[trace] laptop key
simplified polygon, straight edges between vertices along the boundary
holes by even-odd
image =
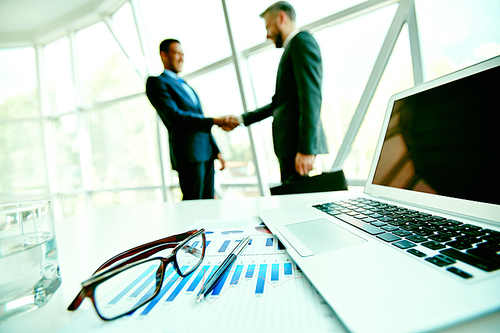
[[[422,258],[427,256],[426,254],[416,249],[413,249],[413,248],[406,251],[418,257]]]
[[[405,240],[401,240],[401,241],[394,242],[391,244],[401,249],[408,249],[416,246],[417,245],[409,241]]]
[[[421,243],[427,241],[427,238],[419,235],[412,235],[405,238],[413,242],[417,243]]]
[[[436,255],[436,256],[428,258],[425,259],[425,260],[434,264],[440,267],[447,266],[455,263],[456,262],[454,259],[446,257],[447,256],[441,255]]]
[[[447,245],[454,248],[461,250],[469,249],[473,247],[472,246],[470,243],[459,241],[452,241],[445,244]]]
[[[459,269],[455,267],[448,267],[447,270],[463,278],[468,279],[473,277],[472,275]]]
[[[494,271],[500,268],[500,263],[496,263],[470,254],[461,252],[455,249],[446,249],[439,252],[447,256],[466,263],[470,265],[478,268],[485,271],[489,272]]]
[[[484,259],[495,263],[500,263],[500,256],[496,251],[485,248],[476,248],[465,251],[467,252],[467,253]]]
[[[381,239],[387,242],[393,242],[401,239],[401,238],[393,234],[389,233],[383,233],[385,234],[380,234],[376,236],[376,237]]]
[[[380,228],[386,231],[392,232],[393,231],[400,230],[396,227],[391,225],[387,225]]]
[[[440,243],[433,241],[429,241],[427,242],[421,244],[421,245],[430,249],[435,250],[439,250],[445,248],[446,248],[446,246]]]
[[[484,242],[477,245],[477,248],[483,248],[487,249],[492,250],[495,252],[496,252],[500,251],[500,242],[486,241],[488,242]]]
[[[372,235],[376,235],[379,234],[384,233],[384,231],[367,223],[363,222],[360,220],[358,220],[353,217],[346,215],[342,214],[340,215],[336,215],[335,217],[343,221]]]
[[[409,231],[405,230],[396,230],[398,231],[394,231],[393,233],[398,236],[403,237],[409,236],[413,234]]]
[[[437,242],[447,242],[452,240],[452,238],[448,236],[446,236],[439,234],[435,234],[437,235],[433,235],[429,236],[429,239],[433,240]]]
[[[387,225],[387,223],[379,221],[375,220],[377,221],[365,221],[368,222],[373,225],[377,227],[379,227]]]

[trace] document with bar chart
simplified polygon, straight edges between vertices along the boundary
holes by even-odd
[[[190,275],[184,278],[179,277],[172,266],[166,271],[162,289],[157,297],[130,315],[110,322],[104,322],[98,318],[93,309],[87,308],[84,313],[64,328],[60,332],[76,332],[81,331],[104,332],[112,331],[129,332],[285,332],[344,332],[344,328],[332,311],[290,258],[281,244],[261,223],[260,218],[247,221],[226,222],[201,221],[190,227],[195,228],[205,227],[207,233],[207,245],[205,258],[199,268]],[[209,295],[198,304],[196,298],[203,284],[215,271],[237,244],[246,236],[251,236],[251,241]],[[123,286],[118,286],[124,290],[114,302],[139,302],[142,297],[148,297],[148,293],[152,293],[154,272],[146,270],[140,280],[136,279]],[[201,244],[191,244],[191,246],[201,246]]]

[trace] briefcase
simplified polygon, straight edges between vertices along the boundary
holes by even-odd
[[[285,181],[280,185],[270,188],[271,193],[272,195],[293,194],[303,193],[322,192],[330,191],[347,190],[347,182],[342,170],[331,172],[325,172],[319,175],[308,177],[310,176],[293,177]]]

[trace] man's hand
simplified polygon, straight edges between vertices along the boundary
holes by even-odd
[[[240,123],[236,117],[231,115],[230,115],[218,118],[214,118],[214,124],[218,126],[224,130],[229,132],[240,125]]]
[[[298,173],[303,176],[308,175],[309,171],[313,170],[313,164],[315,159],[315,155],[308,155],[300,153],[297,153],[295,160],[295,168]]]
[[[226,161],[223,158],[221,153],[218,153],[217,155],[217,159],[220,161],[221,165],[220,169],[221,171],[225,169],[226,165]]]

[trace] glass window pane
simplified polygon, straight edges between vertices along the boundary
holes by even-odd
[[[44,56],[45,76],[47,81],[51,113],[58,113],[67,112],[76,109],[75,98],[75,92],[73,83],[71,63],[70,44],[69,39],[65,37],[44,47]]]
[[[330,170],[346,133],[372,70],[392,20],[397,9],[397,5],[393,5],[329,28],[323,30],[315,34],[321,49],[323,62],[322,113],[322,121],[328,142],[329,154],[321,155],[321,164],[324,171]]]
[[[254,0],[250,1],[228,0],[228,7],[238,49],[245,49],[266,41],[266,32],[264,20],[259,15],[276,1],[274,0]],[[301,27],[332,14],[353,6],[365,0],[345,0],[341,1],[323,0],[310,0],[306,1],[300,0],[290,0],[289,3],[294,7],[297,16],[296,21],[297,27]]]
[[[136,190],[113,192],[107,192],[93,193],[92,198],[94,203],[94,207],[98,209],[115,205],[123,205],[136,203],[153,202],[157,202],[161,201],[161,194],[158,190],[152,189],[150,190]]]
[[[438,0],[430,1],[416,0],[415,2],[422,56],[424,67],[424,80],[430,80],[490,58],[500,54],[500,1],[478,0],[473,1],[463,0]]]
[[[90,104],[113,99],[144,91],[144,82],[134,67],[132,62],[128,60],[104,23],[99,23],[77,32],[77,47],[78,65],[81,81],[83,85],[85,96],[85,103]]]
[[[267,49],[252,56],[247,59],[253,90],[257,107],[262,107],[270,103],[275,92],[276,82],[277,70],[283,51],[282,49],[271,48],[273,49]],[[269,182],[276,183],[280,181],[280,173],[278,160],[274,152],[274,147],[272,137],[272,118],[268,118],[252,126],[256,129],[256,135],[261,135],[263,147],[267,158],[268,170],[262,170],[262,172],[268,172]]]
[[[38,86],[37,80],[36,57],[34,49],[30,47],[24,48],[0,49],[0,119],[13,118],[17,118],[38,117],[40,113],[39,109]]]
[[[120,187],[156,186],[161,184],[161,177],[159,159],[156,120],[156,113],[145,96],[120,102],[94,109],[85,113],[89,128],[92,152],[93,172],[93,189],[110,189]]]
[[[379,137],[382,124],[390,97],[394,94],[414,86],[414,82],[409,40],[409,36],[406,24],[400,34],[388,64],[386,68],[357,135],[347,159],[344,164],[343,169],[348,179],[367,179],[377,142]]]
[[[164,71],[159,55],[159,45],[164,39],[171,38],[178,39],[181,43],[185,54],[183,72],[188,73],[230,56],[231,52],[221,1],[217,0],[187,0],[174,2],[158,0],[141,0],[140,3],[151,52],[155,58],[158,72]]]
[[[77,115],[66,115],[55,120],[54,124],[56,139],[57,162],[59,181],[59,186],[61,191],[80,188],[83,187],[79,152],[80,150],[77,134]]]
[[[41,124],[36,121],[25,121],[23,122],[12,122],[0,123],[0,150],[1,154],[0,165],[0,196],[39,196],[47,194],[47,180],[46,165]]]
[[[242,105],[235,71],[233,65],[229,65],[190,80],[189,83],[200,97],[204,113],[206,117],[217,117],[232,114],[242,114]],[[214,125],[212,132],[225,160],[227,161],[226,169],[219,173],[221,183],[227,178],[232,178],[249,177],[254,175],[254,168],[249,166],[253,160],[248,133],[245,127],[240,127],[231,132],[226,132]]]
[[[112,17],[113,24],[113,28],[118,38],[135,65],[145,73],[146,69],[145,63],[145,59],[142,53],[140,42],[139,40],[130,2],[126,2]]]

